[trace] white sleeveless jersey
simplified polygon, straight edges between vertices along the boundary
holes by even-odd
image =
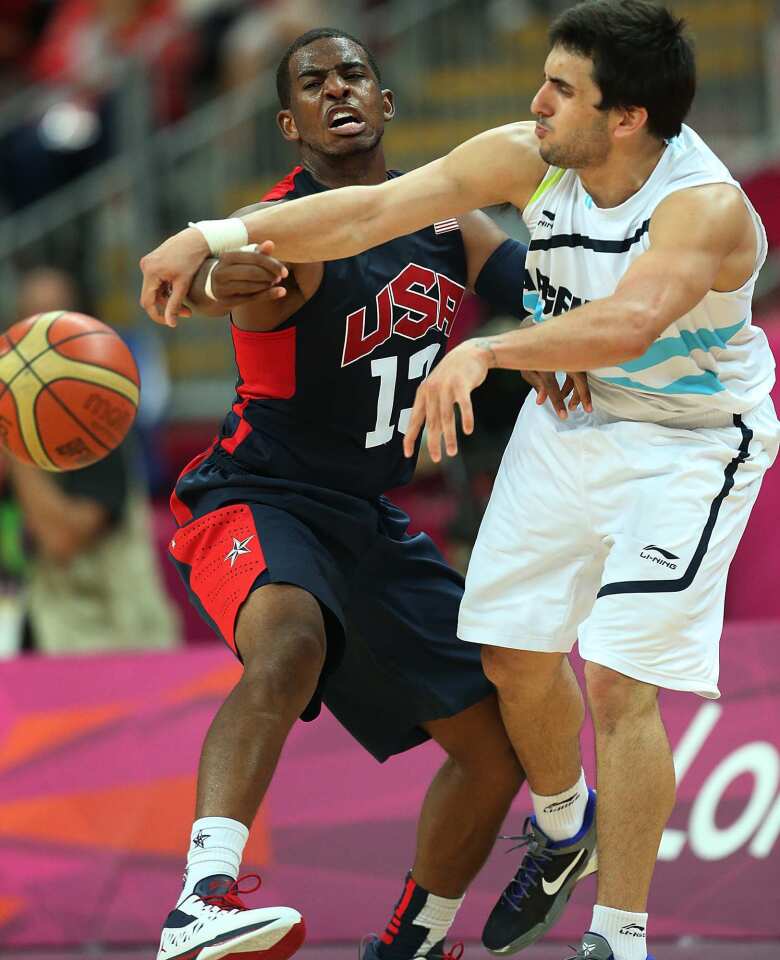
[[[694,186],[722,182],[739,186],[724,165],[690,127],[684,126],[680,135],[671,141],[648,180],[637,193],[615,208],[598,208],[574,171],[551,167],[522,214],[531,234],[523,292],[524,304],[536,323],[584,303],[611,295],[633,260],[649,248],[649,224],[653,211],[670,193]],[[732,292],[709,292],[695,308],[669,326],[642,356],[615,366],[588,371],[595,410],[618,418],[681,423],[714,413],[742,413],[756,406],[770,391],[774,383],[774,361],[764,333],[752,324],[751,302],[756,277],[766,257],[767,239],[761,220],[743,192],[756,228],[759,249],[753,274],[743,286]]]

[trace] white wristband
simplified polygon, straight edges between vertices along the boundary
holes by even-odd
[[[212,255],[219,255],[222,251],[235,250],[248,243],[249,238],[246,226],[240,218],[235,217],[221,220],[207,220],[189,223],[188,226],[193,227],[200,231],[206,240]]]
[[[207,274],[204,286],[204,292],[207,297],[213,301],[217,302],[217,297],[214,295],[212,287],[212,276],[215,268],[220,261],[216,258],[211,265]]]
[[[204,292],[207,297],[216,302],[218,299],[213,291],[212,284],[212,276],[216,267],[219,262],[219,257],[212,262],[208,271],[204,285]],[[239,248],[239,252],[250,252],[254,253],[258,251],[259,247],[257,243],[244,245]]]

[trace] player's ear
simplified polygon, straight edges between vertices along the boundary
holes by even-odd
[[[384,88],[382,92],[383,98],[383,110],[384,120],[387,122],[393,119],[395,115],[395,100],[393,91]]]
[[[276,115],[277,123],[285,140],[296,142],[300,140],[300,137],[294,117],[290,110],[282,110]]]
[[[642,107],[629,107],[625,108],[620,108],[618,112],[618,122],[613,134],[619,138],[623,138],[633,135],[647,125],[648,115],[646,108]]]

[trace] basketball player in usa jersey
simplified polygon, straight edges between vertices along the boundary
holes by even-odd
[[[515,275],[523,270],[525,250],[479,211],[433,225],[341,262],[283,265],[262,251],[237,251],[206,262],[188,293],[198,312],[231,318],[230,328],[239,376],[236,399],[214,444],[184,469],[170,502],[179,528],[169,549],[194,604],[244,664],[243,676],[218,712],[206,737],[199,770],[197,803],[183,890],[161,933],[159,960],[196,957],[286,960],[301,943],[304,925],[296,909],[271,907],[244,908],[236,881],[244,844],[290,728],[299,716],[312,721],[324,702],[347,730],[379,761],[433,738],[449,756],[430,789],[421,814],[416,857],[387,930],[364,944],[363,960],[446,960],[445,939],[466,888],[488,854],[523,776],[475,645],[463,645],[455,635],[463,579],[447,565],[427,535],[406,533],[408,518],[382,494],[410,480],[415,461],[404,456],[403,433],[419,380],[443,355],[467,286],[476,289],[503,311],[524,314]],[[392,91],[382,89],[377,62],[359,41],[336,30],[319,29],[300,36],[283,55],[277,74],[280,132],[299,149],[299,165],[250,209],[280,205],[348,183],[380,183],[399,175],[386,169],[381,136],[394,111]],[[547,385],[559,409],[564,407],[557,383]]]
[[[566,656],[578,638],[597,743],[599,876],[596,907],[576,957],[591,960],[646,959],[647,899],[661,834],[674,804],[675,782],[671,751],[658,707],[659,688],[718,697],[718,647],[727,571],[766,471],[778,453],[778,421],[769,397],[775,366],[764,334],[751,323],[751,295],[767,249],[761,221],[730,172],[684,121],[695,93],[695,59],[682,22],[661,6],[645,0],[584,0],[553,22],[543,80],[530,108],[537,121],[490,130],[404,178],[379,186],[351,188],[250,215],[233,228],[243,238],[274,241],[278,257],[296,260],[342,257],[460,211],[509,200],[521,209],[532,234],[523,283],[524,304],[533,316],[528,328],[458,346],[419,387],[404,446],[411,455],[424,422],[432,458],[457,452],[454,406],[458,406],[465,433],[473,428],[470,394],[492,368],[587,369],[594,409],[575,411],[565,420],[529,403],[523,407],[504,457],[470,564],[459,620],[459,637],[483,645],[483,666],[499,691],[504,720],[529,781],[534,807],[523,863],[488,920],[483,939],[493,953],[508,954],[528,945],[529,916],[544,927],[562,906],[588,854],[581,846],[594,798],[585,791],[578,740],[585,705]],[[143,301],[151,316],[161,284],[172,290],[167,313],[174,319],[191,277],[221,236],[207,226],[183,231],[145,259]]]

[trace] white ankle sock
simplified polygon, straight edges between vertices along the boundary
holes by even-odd
[[[552,796],[544,796],[531,793],[536,821],[541,830],[553,841],[561,841],[574,837],[582,827],[589,794],[583,770],[581,770],[579,780],[570,788]]]
[[[646,960],[647,955],[646,934],[648,913],[634,913],[597,905],[594,908],[590,931],[601,935],[608,941],[616,960]]]
[[[233,819],[218,817],[205,817],[195,821],[192,828],[183,888],[180,901],[190,894],[198,882],[206,877],[219,874],[237,878],[243,852],[249,833],[248,828],[242,823]]]
[[[421,926],[427,928],[426,939],[415,954],[424,957],[428,951],[446,937],[464,898],[450,899],[437,896],[429,893],[424,906],[412,922],[413,926]]]

